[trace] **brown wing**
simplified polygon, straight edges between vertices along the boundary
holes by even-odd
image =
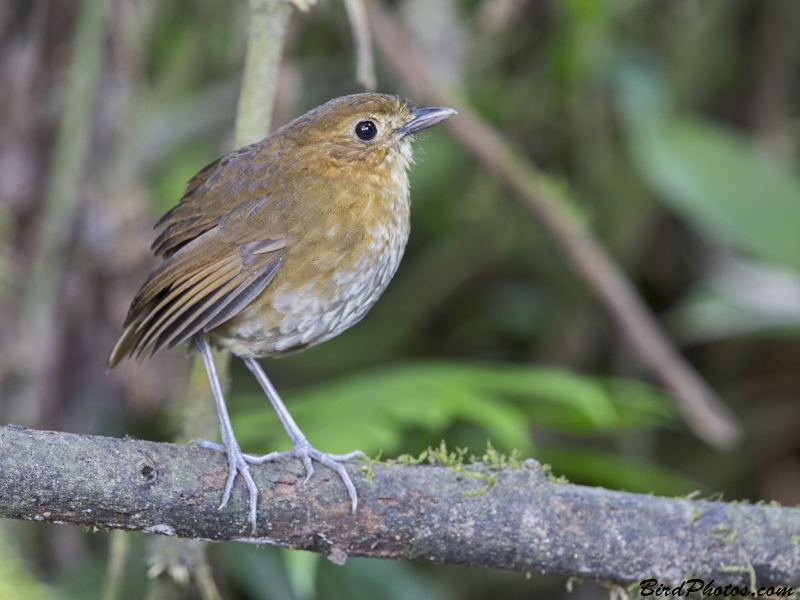
[[[242,194],[236,196],[235,191],[264,192],[264,182],[242,175],[242,163],[250,176],[256,172],[245,148],[207,167],[190,182],[182,202],[158,222],[167,227],[154,245],[154,251],[167,257],[150,276],[135,297],[125,323],[125,330],[109,357],[108,363],[111,368],[125,356],[153,354],[163,347],[172,347],[190,338],[199,331],[209,331],[232,317],[264,290],[278,270],[288,238],[268,194],[228,208],[237,200],[241,202]]]
[[[189,181],[179,204],[165,214],[154,226],[165,228],[154,242],[151,248],[157,256],[169,256],[185,244],[215,226],[219,219],[235,208],[239,202],[263,195],[268,185],[272,167],[268,149],[259,143],[236,150],[206,166]]]

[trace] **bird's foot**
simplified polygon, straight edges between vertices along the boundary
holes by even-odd
[[[235,442],[228,446],[196,438],[191,441],[196,443],[200,447],[225,453],[228,460],[228,474],[221,503],[218,508],[221,509],[225,507],[229,499],[237,474],[241,475],[249,493],[249,505],[248,522],[251,526],[251,535],[256,535],[256,521],[258,489],[249,470],[247,457]]]
[[[303,483],[307,482],[314,473],[312,461],[316,461],[337,473],[346,487],[351,503],[352,512],[356,512],[357,504],[357,493],[349,475],[342,463],[357,458],[365,458],[365,454],[360,451],[355,451],[342,455],[324,453],[312,447],[307,440],[303,440],[292,449],[287,451],[275,452],[263,455],[242,454],[243,460],[250,464],[261,464],[285,458],[299,458],[305,467],[306,475]],[[202,440],[195,440],[202,447],[224,452],[225,446]]]

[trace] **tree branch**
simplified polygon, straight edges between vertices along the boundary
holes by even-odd
[[[235,147],[239,147],[259,141],[268,134],[275,100],[278,74],[283,44],[292,10],[291,4],[285,0],[249,0],[250,16],[248,42],[244,72],[236,122],[236,136]]]
[[[652,576],[664,583],[676,583],[690,576],[726,583],[753,585],[751,572],[759,585],[800,585],[800,509],[671,499],[597,489],[552,481],[535,461],[526,461],[522,468],[493,472],[480,465],[461,469],[441,466],[349,465],[361,502],[354,515],[338,478],[322,468],[303,486],[303,469],[298,461],[285,461],[251,468],[261,492],[258,529],[260,537],[248,537],[247,501],[238,481],[228,507],[217,510],[226,476],[226,464],[223,455],[189,446],[29,430],[0,426],[0,516],[13,518],[157,533],[216,541],[235,540],[322,552],[339,561],[352,555],[481,566],[579,576],[629,584]]]

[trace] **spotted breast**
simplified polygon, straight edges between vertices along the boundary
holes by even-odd
[[[282,264],[275,278],[256,300],[209,334],[212,342],[229,349],[238,356],[260,358],[294,353],[332,338],[361,320],[387,287],[400,263],[409,235],[410,196],[407,167],[411,159],[410,140],[391,153],[370,180],[360,179],[360,190],[355,190],[346,168],[337,177],[321,180],[325,206],[319,205],[316,209],[325,213],[312,221],[296,224],[288,242]]]

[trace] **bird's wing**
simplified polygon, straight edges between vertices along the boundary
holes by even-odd
[[[166,213],[156,224],[155,228],[164,227],[163,231],[154,242],[151,248],[157,256],[168,257],[189,242],[215,226],[219,220],[235,208],[243,199],[263,196],[273,170],[275,159],[261,143],[238,149],[207,165],[190,180],[178,205]]]
[[[125,330],[109,357],[108,363],[111,368],[125,356],[152,354],[166,346],[170,348],[190,338],[200,331],[209,331],[232,317],[263,291],[276,274],[289,239],[279,215],[268,195],[246,201],[231,209],[231,192],[244,185],[259,191],[247,177],[233,178],[223,163],[228,157],[202,170],[190,183],[183,201],[159,222],[167,227],[155,252],[167,257],[151,275],[134,298],[125,325]]]

